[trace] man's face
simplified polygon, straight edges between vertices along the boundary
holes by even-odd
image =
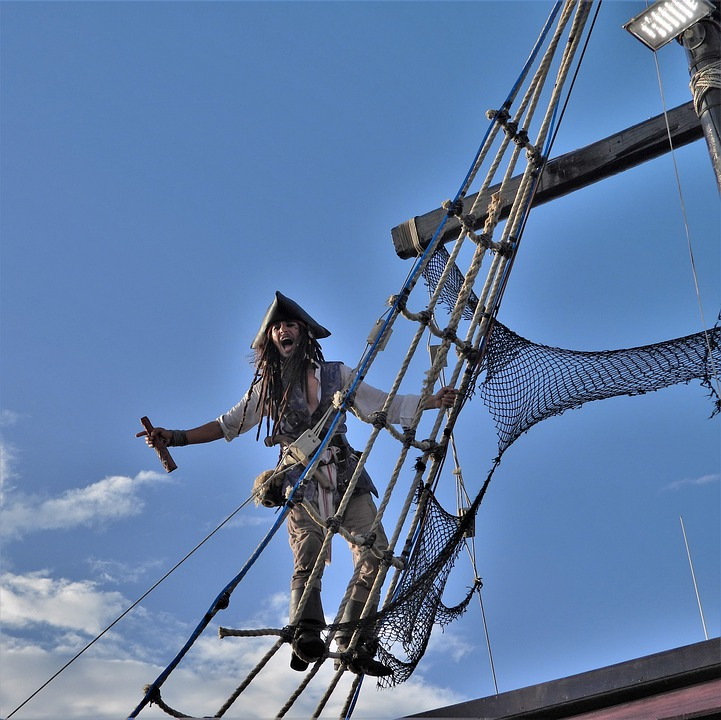
[[[298,345],[300,331],[301,333],[299,322],[292,320],[285,320],[274,323],[271,327],[271,339],[278,350],[282,358],[286,359],[292,354]]]

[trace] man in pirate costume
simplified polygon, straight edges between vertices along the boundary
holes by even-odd
[[[249,390],[239,403],[215,420],[187,431],[154,428],[145,438],[150,447],[162,443],[169,446],[203,443],[223,439],[229,441],[256,427],[258,439],[264,423],[267,431],[266,445],[281,445],[281,459],[288,458],[287,449],[306,431],[321,425],[319,435],[323,437],[335,414],[331,411],[334,394],[345,388],[352,374],[351,369],[340,362],[325,362],[318,340],[331,334],[295,302],[277,291],[251,347],[255,352],[255,373]],[[323,519],[333,515],[357,464],[357,456],[347,443],[345,424],[340,424],[335,430],[321,459],[321,466],[296,493],[286,522],[295,566],[291,580],[290,619],[297,621],[290,667],[300,671],[322,656],[326,647],[319,633],[326,625],[321,599],[321,579],[316,579],[300,615],[296,618],[298,605],[323,543],[324,529],[300,503],[301,497]],[[381,563],[375,553],[352,544],[351,549],[358,573],[342,618],[343,627],[336,633],[335,639],[341,653],[346,651]],[[371,479],[363,469],[342,520],[344,527],[353,534],[363,536],[371,529],[377,510],[371,495],[379,495]],[[259,479],[265,480],[263,501],[265,505],[283,504],[286,490],[295,485],[303,470],[302,465],[286,460],[277,470],[264,473]],[[373,638],[360,636],[348,666],[355,672],[378,676],[389,674],[391,670],[373,658]],[[365,416],[383,408],[387,394],[361,381],[356,388],[354,406]],[[420,401],[419,395],[396,395],[387,413],[388,422],[404,425],[410,424]],[[428,400],[423,409],[451,407],[458,391],[445,386]],[[378,526],[373,547],[381,556],[389,544],[382,528]]]

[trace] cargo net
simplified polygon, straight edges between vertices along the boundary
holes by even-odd
[[[539,421],[592,401],[624,395],[633,396],[698,379],[708,389],[714,401],[712,416],[721,411],[721,402],[712,382],[721,367],[721,329],[718,325],[709,331],[641,347],[611,351],[587,352],[567,350],[535,344],[517,335],[497,321],[493,328],[485,361],[486,378],[480,387],[480,393],[496,424],[500,454],[522,434]]]
[[[391,676],[379,678],[378,687],[388,687],[402,683],[408,679],[425,652],[433,625],[445,626],[463,614],[481,582],[478,578],[459,604],[449,607],[444,604],[442,598],[448,577],[473,523],[477,505],[460,517],[445,511],[430,493],[425,506],[425,515],[417,543],[406,567],[392,602],[384,608],[379,625],[375,630],[379,643],[377,657],[394,672]]]
[[[380,644],[377,657],[394,671],[391,676],[379,679],[379,687],[391,687],[408,679],[425,652],[434,624],[444,626],[462,614],[481,582],[477,579],[464,600],[454,607],[446,607],[442,598],[447,580],[502,454],[517,438],[537,422],[588,402],[623,395],[634,396],[698,379],[706,387],[713,402],[712,416],[721,411],[721,401],[711,382],[718,379],[718,369],[721,365],[721,328],[655,344],[624,350],[592,352],[573,351],[535,344],[517,335],[500,323],[495,322],[481,370],[486,376],[477,387],[497,426],[499,453],[479,493],[462,517],[444,511],[429,491],[421,504],[425,504],[423,523],[411,557],[393,599],[380,614],[368,619],[367,632],[373,624]]]

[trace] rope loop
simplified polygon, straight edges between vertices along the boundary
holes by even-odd
[[[699,117],[703,111],[702,101],[705,95],[709,90],[721,88],[721,61],[716,61],[705,68],[695,73],[691,78],[689,86],[691,90],[694,102],[694,109]]]

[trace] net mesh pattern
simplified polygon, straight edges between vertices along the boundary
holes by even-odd
[[[496,424],[501,453],[524,432],[540,421],[591,401],[624,395],[633,396],[698,379],[715,395],[711,382],[721,364],[720,328],[660,343],[622,350],[591,352],[574,351],[535,344],[517,335],[499,322],[493,328],[485,361],[486,375],[479,391]],[[716,397],[715,413],[720,408]]]
[[[433,253],[423,271],[423,276],[429,288],[435,291],[448,262],[450,255],[445,246],[440,246]],[[464,282],[464,277],[457,265],[453,264],[448,277],[442,287],[438,302],[450,309],[454,306]],[[478,297],[472,291],[462,314],[463,319],[470,320],[478,303]]]
[[[379,686],[388,687],[405,681],[412,673],[425,651],[434,624],[445,625],[463,613],[480,581],[476,583],[462,602],[450,609],[441,601],[449,575],[503,452],[523,433],[539,421],[591,401],[623,395],[633,396],[661,389],[674,384],[700,380],[714,401],[713,415],[721,411],[721,402],[712,385],[721,364],[721,328],[651,345],[615,351],[585,352],[568,350],[531,343],[496,321],[489,342],[481,372],[486,371],[478,389],[496,424],[499,452],[479,493],[462,517],[447,513],[430,493],[422,523],[408,564],[402,575],[395,597],[371,622],[377,623],[375,631],[379,639],[378,658],[393,670],[393,675],[379,679]]]
[[[468,512],[461,518],[444,510],[431,493],[425,507],[425,513],[416,544],[397,588],[394,599],[383,611],[381,621],[376,631],[380,644],[377,655],[382,662],[393,670],[393,675],[379,679],[379,686],[387,687],[401,683],[408,679],[425,652],[433,625],[445,626],[463,614],[476,588],[475,584],[460,603],[452,607],[445,606],[442,598],[448,578],[458,554],[463,546],[465,534],[473,522],[475,512]]]

